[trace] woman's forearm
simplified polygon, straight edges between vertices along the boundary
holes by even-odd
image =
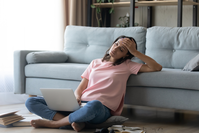
[[[162,68],[162,66],[155,61],[155,60],[148,56],[141,53],[142,52],[137,51],[133,53],[133,55],[141,60],[146,63],[149,68],[155,71],[160,71]]]
[[[141,60],[146,63],[146,64],[141,67],[144,69],[140,70],[145,72],[153,71],[160,71],[162,68],[163,67],[159,64],[153,59],[145,55],[138,51],[137,52],[136,46],[136,42],[135,44],[134,40],[131,40],[127,38],[122,40],[122,45],[123,45],[127,48],[130,53]]]
[[[81,99],[82,93],[87,87],[88,83],[88,80],[85,78],[84,77],[75,91],[74,93],[77,99]]]
[[[76,89],[74,95],[75,93],[75,96],[77,99],[81,99],[82,91],[79,90],[81,89]]]

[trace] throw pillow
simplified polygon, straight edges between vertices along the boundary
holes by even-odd
[[[196,56],[187,63],[183,69],[183,71],[198,71],[199,69],[199,54]]]
[[[63,63],[67,61],[68,57],[68,55],[64,52],[55,52],[48,51],[44,52],[32,52],[28,54],[27,53],[26,60],[28,64],[41,63]]]
[[[196,56],[191,60],[187,63],[183,69],[183,71],[199,71],[199,54]]]
[[[124,122],[128,120],[128,118],[121,116],[112,116],[104,122],[100,124],[94,124],[86,123],[86,127],[84,128],[90,128],[88,129],[92,128],[90,129],[95,128],[93,129],[98,128],[107,128],[112,126],[113,125],[120,125],[124,123]]]
[[[104,122],[99,124],[94,124],[86,123],[85,128],[88,129],[105,128],[111,127],[113,125],[120,125],[124,123],[124,122],[128,120],[128,118],[121,116],[112,116]],[[74,129],[70,126],[72,125],[69,125],[61,127],[58,129]]]

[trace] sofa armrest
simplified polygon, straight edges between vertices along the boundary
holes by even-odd
[[[26,60],[28,64],[43,63],[65,63],[67,61],[68,57],[68,56],[65,52],[61,51],[46,51],[44,52],[32,52],[27,54],[26,59]]]
[[[38,51],[22,50],[16,50],[18,51],[14,51],[14,93],[17,94],[21,94],[25,93],[25,70],[24,72],[25,68],[25,65],[27,65],[26,58],[27,54],[31,52],[36,52]]]

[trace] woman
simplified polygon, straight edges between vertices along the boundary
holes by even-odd
[[[123,107],[123,102],[126,89],[126,83],[128,79],[131,74],[136,74],[139,72],[146,72],[161,71],[162,67],[156,61],[149,57],[137,51],[137,47],[136,42],[132,37],[121,36],[116,39],[112,45],[107,51],[103,59],[96,59],[92,61],[88,67],[81,76],[82,80],[75,92],[76,99],[80,105],[82,100],[88,102],[85,106],[76,111],[72,112],[60,112],[54,111],[49,109],[45,101],[42,97],[38,97],[30,98],[26,101],[26,106],[30,112],[34,113],[44,118],[51,120],[51,121],[40,119],[30,121],[33,127],[44,127],[57,128],[71,124],[71,125],[75,131],[81,131],[85,126],[85,122],[96,124],[101,123],[105,121],[113,115],[120,115],[122,111]],[[147,64],[141,64],[133,62],[130,59],[135,56],[140,59]]]

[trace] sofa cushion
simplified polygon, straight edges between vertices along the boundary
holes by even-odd
[[[193,72],[183,71],[180,69],[169,69],[163,68],[162,71],[156,72],[139,73],[138,75],[131,75],[128,80],[127,82],[127,86],[138,86],[153,87],[170,88],[190,89],[195,90],[199,90],[199,83],[198,81],[199,77],[199,73],[197,72]]]
[[[65,31],[64,40],[65,38],[64,45],[64,51],[68,54],[69,58],[67,62],[74,63],[85,63],[89,64],[93,59],[102,58],[103,58],[106,52],[116,38],[122,35],[133,37],[136,41],[138,46],[138,51],[142,52],[140,53],[145,53],[146,32],[146,28],[142,27],[138,27],[118,28],[105,28],[93,27],[73,26],[67,26]],[[137,59],[134,61],[138,62],[142,62],[143,61]]]
[[[193,58],[199,53],[199,43],[198,45],[199,39],[199,27],[153,27],[147,29],[146,42],[146,54],[154,59],[164,67],[162,68],[170,68],[183,69],[184,66]]]
[[[30,52],[28,55],[27,53],[26,60],[28,64],[41,63],[63,63],[67,61],[68,57],[66,53],[65,52],[51,51],[47,51],[43,52]]]
[[[86,69],[88,65],[89,64],[85,64],[69,63],[41,63],[37,64],[29,64],[25,66],[25,76],[27,77],[38,78],[42,78],[59,79],[76,80],[81,80],[81,75]]]
[[[199,76],[198,72],[193,72],[191,73],[187,71],[183,71],[179,69],[171,69],[163,68],[163,70],[158,72],[137,73],[139,74],[137,75],[131,75],[128,80],[127,82],[127,86],[138,86],[153,87],[174,88],[191,89],[195,90],[199,90],[198,85],[199,87],[199,81],[198,83]],[[86,69],[88,65],[88,64],[65,63],[41,63],[39,64],[32,64],[26,65],[25,70],[25,75],[26,77],[37,78],[45,78],[56,79],[73,80],[80,81],[81,79],[81,75]]]
[[[198,55],[188,62],[184,68],[182,69],[185,71],[199,71],[199,53]]]

